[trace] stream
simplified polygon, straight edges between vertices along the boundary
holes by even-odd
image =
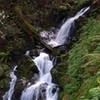
[[[54,67],[53,63],[53,59],[50,59],[49,54],[48,54],[44,52],[40,52],[40,55],[37,57],[36,57],[33,59],[32,60],[35,64],[38,69],[39,73],[39,77],[37,81],[33,84],[27,87],[22,91],[22,96],[21,94],[20,100],[57,100],[58,98],[59,89],[58,85],[52,82],[52,77],[51,72],[50,72],[53,67]],[[76,20],[86,12],[88,11],[90,7],[86,7],[82,9],[73,17],[72,17],[65,21],[65,22],[61,27],[57,33],[53,34],[52,34],[55,38],[48,38],[48,36],[49,37],[47,32],[42,33],[41,37],[42,36],[47,37],[47,42],[46,43],[52,47],[57,47],[65,44],[68,40],[68,38],[70,34],[71,29],[73,29],[75,21]],[[17,75],[16,77],[15,73],[17,66],[15,66],[13,70],[10,74],[11,81],[10,84],[10,89],[5,94],[3,97],[3,100],[12,100],[12,96],[13,94],[15,85],[17,80]],[[24,55],[29,56],[29,51]]]

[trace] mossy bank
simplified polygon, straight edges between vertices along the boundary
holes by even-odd
[[[63,58],[61,62],[63,62],[57,66],[56,67],[57,71],[58,69],[58,74],[55,76],[54,74],[54,78],[56,78],[58,83],[59,84],[63,86],[64,92],[61,92],[60,95],[60,100],[99,100],[100,98],[100,14],[96,12],[94,16],[93,13],[92,13],[89,14],[93,16],[89,16],[84,22],[84,24],[77,32],[78,35],[79,33],[79,40],[74,43],[73,44],[70,50],[64,55],[61,57]],[[100,10],[98,10],[96,11],[100,12]]]

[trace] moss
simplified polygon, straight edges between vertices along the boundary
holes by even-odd
[[[34,63],[30,58],[24,57],[21,62],[18,68],[17,75],[20,79],[24,77],[30,79],[31,79],[34,73],[35,68],[35,64]]]
[[[52,69],[52,75],[54,80],[58,85],[63,86],[66,81],[65,80],[67,79],[66,75],[67,77],[66,72],[67,71],[66,68],[67,66],[64,64],[60,64],[55,67],[57,68]],[[59,78],[60,76],[61,78]],[[63,77],[61,77],[61,76],[62,76]]]

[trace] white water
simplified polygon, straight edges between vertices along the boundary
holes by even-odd
[[[26,56],[29,56],[30,52],[28,49],[25,53]]]
[[[11,81],[10,84],[10,90],[9,88],[8,93],[7,91],[3,97],[3,100],[11,100],[12,98],[12,94],[13,96],[14,89],[16,82],[17,78],[15,74],[15,73],[17,66],[15,66],[13,70],[10,74]]]
[[[33,60],[39,71],[39,78],[37,82],[24,90],[23,91],[21,96],[21,100],[57,100],[58,94],[59,89],[58,89],[54,83],[52,83],[52,77],[50,72],[53,67],[53,63],[52,62],[49,58],[49,55],[45,53],[41,52],[43,53],[39,53],[41,54]],[[50,40],[48,44],[52,46],[53,47],[59,46],[65,43],[67,38],[69,37],[70,32],[71,28],[74,24],[74,21],[78,19],[81,16],[87,11],[88,11],[89,7],[85,8],[84,8],[79,11],[74,17],[72,17],[65,22],[62,26],[60,30],[58,32],[56,37],[55,38],[54,40],[52,37],[49,37],[48,32],[43,32],[42,31],[41,36],[48,40],[49,38]],[[40,98],[41,92],[41,89],[45,89],[45,93],[44,98]],[[55,91],[55,92],[52,91],[56,90]],[[42,95],[43,94],[44,94],[43,92]]]
[[[38,81],[34,84],[28,87],[24,90],[23,91],[21,96],[21,100],[57,100],[58,96],[58,92],[59,90],[57,86],[53,83],[52,82],[52,77],[50,72],[53,67],[53,63],[50,59],[48,54],[41,52],[40,55],[33,60],[39,71],[39,77]],[[84,8],[79,11],[74,17],[72,17],[65,22],[60,29],[57,34],[58,35],[53,34],[51,34],[51,37],[47,37],[49,36],[48,35],[45,37],[45,35],[41,33],[42,37],[43,37],[47,38],[48,40],[48,38],[51,40],[47,43],[53,47],[56,47],[64,44],[67,40],[70,34],[71,28],[74,24],[75,20],[76,20],[81,16],[87,11],[88,11],[90,7],[86,7],[88,8]],[[15,66],[13,70],[10,74],[11,80],[10,85],[10,89],[7,91],[3,97],[3,100],[11,100],[14,90],[14,89],[16,82],[17,78],[15,74],[14,73],[16,70],[17,66]],[[29,56],[30,51],[28,51],[24,54],[27,56]],[[41,93],[42,88],[46,92]],[[55,35],[55,40],[53,37]],[[41,96],[42,95],[44,96]]]
[[[56,47],[64,44],[67,40],[70,34],[71,28],[74,24],[75,20],[76,20],[91,8],[89,7],[85,8],[84,8],[79,11],[75,16],[68,19],[61,27],[57,34],[56,38],[54,39],[52,39],[47,43],[53,47]]]
[[[45,95],[45,99],[44,99],[43,98],[39,100],[43,100],[57,100],[58,94],[58,90],[59,90],[56,86],[56,85],[52,83],[52,77],[50,72],[53,67],[53,63],[52,62],[49,58],[49,55],[45,53],[41,52],[40,55],[33,60],[39,71],[39,78],[37,82],[24,90],[22,93],[21,100],[38,100],[39,98],[41,87],[43,84],[44,86],[45,91],[46,89]],[[52,93],[53,89],[56,89],[55,93]],[[34,96],[36,97],[33,97]]]

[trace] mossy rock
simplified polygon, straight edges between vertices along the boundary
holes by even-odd
[[[23,57],[23,58],[19,66],[18,67],[17,72],[17,76],[20,78],[27,77],[25,78],[31,79],[31,78],[36,71],[36,67],[34,63],[30,57]]]
[[[67,72],[67,66],[62,63],[63,64],[60,64],[54,67],[51,72],[52,74],[52,76],[55,82],[62,87],[62,85],[63,87],[66,82],[67,78],[66,70]]]

